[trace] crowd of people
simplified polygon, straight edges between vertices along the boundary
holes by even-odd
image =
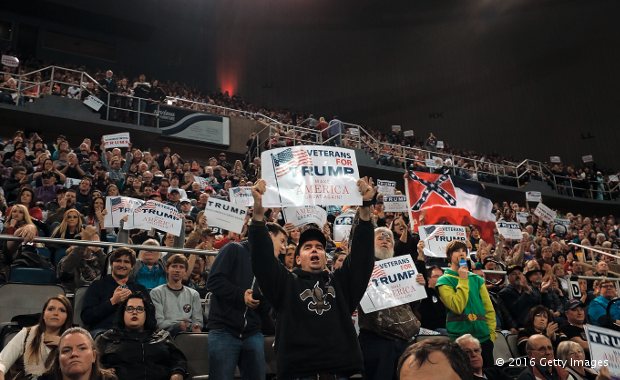
[[[367,181],[358,183],[365,205],[358,207],[327,206],[328,224],[298,227],[284,222],[280,208],[262,208],[260,197],[265,190],[258,157],[245,167],[242,162],[228,163],[224,151],[205,166],[185,160],[165,146],[161,153],[139,151],[136,147],[107,149],[104,143],[93,144],[88,138],[72,149],[63,135],[46,142],[39,135],[17,132],[3,147],[1,212],[5,215],[1,233],[23,237],[27,242],[41,235],[68,240],[92,241],[95,245],[45,244],[52,256],[63,255],[56,265],[36,251],[44,246],[2,240],[2,280],[10,281],[10,268],[35,267],[55,269],[58,281],[69,293],[88,285],[80,316],[88,331],[71,329],[71,303],[60,297],[47,302],[38,327],[24,330],[0,353],[0,371],[5,376],[24,349],[33,344],[42,349],[23,360],[32,375],[58,377],[63,370],[64,355],[83,355],[74,348],[84,344],[101,364],[91,368],[106,377],[130,378],[146,370],[149,378],[185,377],[185,359],[172,340],[177,333],[209,331],[209,358],[212,374],[230,379],[238,365],[244,374],[265,375],[263,335],[275,335],[279,378],[298,378],[325,373],[342,379],[362,370],[366,379],[382,379],[428,369],[430,355],[443,355],[451,361],[451,352],[465,360],[462,368],[447,366],[462,378],[501,378],[493,361],[493,343],[498,334],[517,334],[520,353],[536,359],[539,354],[590,358],[583,325],[587,322],[609,328],[620,316],[620,306],[613,304],[608,319],[607,306],[617,295],[616,278],[620,267],[610,250],[620,248],[617,232],[620,222],[610,215],[597,218],[566,213],[567,227],[544,223],[526,206],[506,202],[492,206],[497,220],[518,222],[523,231],[521,240],[508,240],[494,230],[496,242],[484,242],[476,226],[466,226],[467,240],[450,243],[444,260],[424,255],[425,242],[411,229],[408,215],[384,211],[383,196]],[[366,314],[358,307],[375,260],[411,254],[428,298],[413,303]],[[156,230],[123,230],[105,225],[106,197],[119,195],[168,203],[184,216],[184,238]],[[230,200],[230,189],[239,186],[253,186],[254,205],[240,234],[211,226],[203,212],[210,197]],[[606,379],[606,369],[593,376],[586,367],[564,368],[543,365],[526,369],[520,378],[529,379],[546,370],[552,375],[571,373],[573,377]],[[356,210],[356,222],[349,239],[334,243],[333,222],[339,214]],[[130,243],[143,245],[144,249],[118,248],[108,255],[95,244],[125,234]],[[217,255],[163,253],[148,246],[161,246],[217,251]],[[457,343],[425,342],[411,344],[418,334],[443,334]],[[579,279],[580,293],[568,289],[572,276],[599,276],[598,280]],[[341,319],[358,309],[360,336],[356,336],[350,319]],[[140,358],[135,347],[148,342],[153,352]],[[338,342],[332,350],[323,350],[326,337]],[[201,302],[209,295],[210,311],[204,314]],[[519,221],[517,212],[528,213],[527,222]],[[506,276],[486,271],[505,270]],[[416,224],[424,226],[424,212]],[[306,366],[308,356],[317,360]],[[463,368],[472,376],[461,377]],[[301,308],[311,313],[302,317]]]
[[[339,146],[364,148],[379,164],[421,171],[447,172],[480,182],[497,183],[508,186],[521,186],[533,180],[546,182],[561,195],[607,200],[615,200],[618,196],[618,172],[610,168],[600,167],[594,162],[580,165],[546,162],[541,166],[516,167],[524,159],[495,152],[481,153],[451,146],[446,142],[438,146],[439,139],[431,133],[429,137],[407,136],[399,129],[386,132],[363,125],[368,134],[361,134],[356,126],[343,124],[336,115],[328,120],[309,113],[255,104],[248,101],[239,94],[230,94],[219,89],[212,93],[205,92],[200,89],[168,80],[147,79],[144,73],[131,77],[123,72],[116,73],[96,68],[92,70],[86,67],[69,64],[59,65],[72,70],[57,70],[53,73],[44,71],[22,79],[26,97],[18,99],[13,97],[18,85],[10,73],[28,73],[55,64],[44,60],[28,59],[17,68],[3,67],[4,75],[0,87],[3,102],[22,104],[29,99],[44,94],[83,99],[89,95],[95,95],[107,103],[110,92],[110,118],[115,121],[155,126],[154,105],[158,103],[212,113],[263,120],[262,114],[281,124],[265,143],[266,148],[328,140]],[[85,72],[97,82],[82,78],[80,72]],[[2,54],[9,55],[17,53],[8,47]],[[426,158],[436,161],[433,167],[427,166]],[[103,106],[102,114],[108,110]]]

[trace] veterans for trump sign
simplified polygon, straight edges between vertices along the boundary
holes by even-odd
[[[407,201],[406,196],[402,195],[387,195],[383,197],[384,207],[384,212],[407,212],[408,210]]]
[[[540,202],[542,201],[540,192],[530,191],[528,192],[526,192],[526,199],[527,201]]]
[[[145,202],[141,200],[128,197],[116,196],[106,196],[106,209],[108,212],[105,216],[104,223],[106,227],[120,227],[120,220],[126,215],[132,214],[134,210],[144,204]]]
[[[430,225],[428,226],[420,226],[418,230],[420,237],[420,239],[425,241],[424,255],[438,257],[446,257],[446,246],[453,240],[459,240],[466,241],[466,236],[465,227],[449,225]]]
[[[149,200],[142,205],[136,208],[130,216],[131,224],[125,224],[124,229],[140,228],[149,230],[149,229],[153,228],[170,233],[176,236],[180,236],[182,225],[181,216],[175,207],[151,200]]]
[[[416,282],[416,278],[417,272],[413,260],[410,255],[405,255],[375,262],[374,268],[368,284],[367,290],[362,299],[360,304],[364,312],[368,313],[393,307],[405,304],[428,297],[427,296],[424,287]]]
[[[327,211],[318,206],[303,206],[301,207],[289,207],[283,208],[283,212],[284,218],[287,223],[292,223],[296,228],[307,224],[314,223],[318,224],[322,228],[327,221]]]
[[[216,225],[222,228],[234,232],[241,234],[247,213],[247,207],[238,205],[222,200],[211,197],[208,201],[203,214],[207,217],[207,221],[209,225]]]
[[[354,151],[342,148],[319,146],[295,146],[269,150],[262,153],[262,178],[267,182],[267,189],[263,197],[263,206],[268,207],[288,207],[310,205],[362,205],[362,197],[358,190],[357,182],[360,178]]]
[[[517,240],[521,240],[523,237],[522,233],[517,222],[511,222],[497,221],[496,226],[498,231],[504,238],[508,239]]]
[[[130,135],[128,131],[124,133],[120,133],[108,135],[103,135],[104,142],[106,149],[119,148],[124,147],[128,147],[130,143]]]

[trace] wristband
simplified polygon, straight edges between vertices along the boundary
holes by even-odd
[[[373,205],[374,205],[374,198],[373,200],[365,201],[363,201],[362,207],[369,207]]]

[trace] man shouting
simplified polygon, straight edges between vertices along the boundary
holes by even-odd
[[[249,233],[252,256],[252,268],[262,292],[277,314],[275,349],[277,356],[277,379],[311,378],[316,379],[346,379],[363,369],[363,358],[351,318],[352,314],[364,295],[374,266],[373,229],[370,206],[376,190],[372,185],[372,179],[362,178],[357,184],[364,203],[358,210],[360,223],[355,226],[351,240],[350,253],[340,268],[331,273],[327,269],[327,260],[325,252],[326,239],[321,230],[310,229],[301,234],[295,253],[295,269],[290,273],[274,255],[273,243],[266,226],[262,198],[266,190],[266,182],[260,179],[252,189],[254,200],[254,210]]]

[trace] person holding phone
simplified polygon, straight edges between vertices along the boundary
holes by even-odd
[[[483,367],[493,366],[493,352],[494,342],[497,335],[495,331],[496,323],[496,315],[483,279],[479,276],[468,271],[467,252],[467,246],[463,241],[453,240],[446,246],[446,255],[451,265],[437,281],[436,286],[440,295],[441,300],[447,309],[446,328],[451,339],[456,340],[459,336],[470,334],[480,341],[482,349]]]

